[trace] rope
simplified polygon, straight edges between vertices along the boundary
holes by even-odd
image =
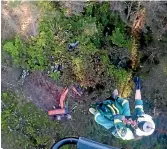
[[[132,121],[125,119],[123,122],[126,124],[134,126],[136,126],[137,123],[134,121]],[[160,132],[158,133],[163,133],[167,134],[167,130],[166,130],[155,128],[156,131]],[[153,129],[155,129],[154,128],[147,126],[147,128],[149,128]]]
[[[158,129],[154,129],[161,133],[166,133],[167,135],[167,130]]]
[[[161,133],[166,133],[167,135],[167,130],[165,130],[156,128],[154,129],[156,130]],[[148,125],[147,128],[149,128],[153,129],[155,128],[150,127]]]

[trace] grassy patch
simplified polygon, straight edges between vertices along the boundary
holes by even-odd
[[[63,136],[57,136],[61,133],[59,124],[55,121],[50,121],[46,113],[37,108],[36,106],[31,103],[22,104],[18,103],[16,98],[18,98],[15,94],[15,93],[8,91],[2,93],[2,100],[3,104],[2,109],[2,140],[4,140],[4,145],[8,145],[8,148],[12,148],[16,149],[23,148],[29,149],[30,148],[39,148],[43,146],[47,147],[48,148],[53,144],[54,140],[54,139],[58,139]]]

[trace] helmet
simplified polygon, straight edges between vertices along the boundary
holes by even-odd
[[[138,126],[140,129],[141,130],[145,132],[149,132],[152,131],[153,128],[154,130],[153,125],[151,122],[143,121],[141,122],[140,123],[139,121]]]
[[[148,136],[152,134],[154,132],[155,128],[155,124],[153,120],[152,121],[152,117],[146,114],[144,114],[143,117],[139,117],[138,120],[138,128],[136,130],[136,135],[139,136]]]

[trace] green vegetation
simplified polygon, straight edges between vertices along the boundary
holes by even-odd
[[[70,84],[75,82],[79,84],[84,87],[95,87],[96,84],[105,83],[103,80],[107,80],[108,77],[112,77],[119,84],[123,82],[126,77],[127,71],[122,68],[118,69],[114,66],[110,60],[104,61],[103,60],[96,64],[96,59],[97,55],[100,59],[108,59],[109,51],[105,50],[105,46],[110,47],[115,46],[128,48],[130,44],[129,36],[126,30],[126,26],[121,20],[118,15],[111,12],[109,3],[105,2],[101,4],[95,3],[97,2],[88,3],[88,5],[85,9],[85,12],[79,16],[67,17],[63,8],[56,6],[51,2],[40,2],[37,4],[43,14],[41,18],[39,24],[38,30],[39,34],[33,37],[30,37],[28,41],[25,42],[17,36],[11,41],[6,41],[3,47],[12,57],[14,64],[20,66],[25,69],[32,71],[38,70],[42,71],[46,70],[50,72],[49,76],[56,80],[61,79],[63,82],[63,84]],[[50,67],[55,64],[62,64],[64,68],[62,75],[58,72],[52,72]],[[68,44],[79,41],[79,46],[71,52],[67,49]],[[55,59],[51,59],[52,56]]]
[[[116,138],[106,130],[96,123],[92,117],[87,112],[89,104],[95,101],[97,97],[101,100],[110,96],[113,88],[118,88],[119,92],[122,97],[129,97],[133,87],[132,77],[139,74],[144,80],[144,89],[141,93],[148,98],[149,106],[143,110],[151,114],[154,105],[156,109],[155,115],[159,113],[165,114],[166,104],[166,90],[164,81],[167,74],[166,62],[164,61],[167,47],[166,24],[166,5],[162,2],[153,3],[149,2],[112,2],[87,2],[83,12],[76,15],[71,15],[67,14],[67,8],[60,7],[59,2],[41,1],[29,2],[38,7],[39,18],[37,24],[38,27],[36,35],[30,36],[24,40],[21,36],[17,35],[11,40],[5,41],[2,46],[3,51],[2,56],[5,67],[11,64],[11,56],[13,67],[18,66],[30,72],[40,71],[46,74],[55,80],[59,80],[59,85],[66,86],[73,84],[79,84],[85,88],[88,88],[87,92],[93,94],[83,97],[83,100],[78,101],[68,100],[71,109],[73,108],[72,114],[73,120],[60,124],[56,121],[51,121],[45,112],[39,109],[32,102],[22,103],[22,98],[12,91],[2,91],[2,140],[4,148],[23,149],[32,149],[41,148],[49,149],[55,141],[67,136],[83,136],[94,140],[100,142],[126,149],[137,148],[146,148],[161,149],[166,148],[166,135],[157,131],[154,135],[135,141],[124,141]],[[20,9],[24,2],[20,1],[12,1],[7,4],[4,12],[9,12],[9,17],[12,9]],[[79,40],[79,46],[69,52],[68,48],[69,43],[74,43]],[[5,31],[10,33],[10,21],[3,23]],[[19,19],[15,22],[20,22],[20,16],[11,14],[12,19]],[[156,118],[160,122],[156,122],[156,128],[163,129],[157,125],[165,119],[165,115],[163,119]],[[53,66],[62,66],[61,70],[53,71]],[[8,84],[6,77],[3,83],[10,86],[10,80]],[[1,72],[8,73],[6,68]],[[158,99],[155,104],[152,99]],[[70,148],[69,146],[65,146],[64,149]],[[132,114],[135,109],[131,109]],[[71,104],[75,102],[75,106]],[[164,131],[167,128],[163,127]],[[8,71],[13,73],[15,71]],[[164,127],[166,122],[164,120]],[[159,65],[156,67],[152,66]]]
[[[111,37],[112,43],[120,47],[126,47],[130,48],[131,42],[131,40],[128,40],[124,37],[126,37],[124,32],[122,32],[121,33],[120,28],[116,28],[113,32]]]
[[[30,103],[23,104],[17,101],[17,98],[21,98],[17,96],[12,91],[7,91],[2,93],[2,125],[2,134],[8,137],[3,137],[5,143],[9,145],[10,146],[7,147],[16,149],[23,148],[27,149],[34,148],[38,148],[44,146],[46,146],[46,148],[49,148],[54,142],[53,138],[56,137],[58,130],[60,131],[60,127],[57,122],[53,121],[50,121],[46,113],[37,108],[34,104]]]

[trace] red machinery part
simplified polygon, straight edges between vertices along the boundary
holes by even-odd
[[[72,87],[72,89],[77,95],[81,97],[81,94],[77,91],[75,87]]]
[[[68,88],[64,88],[66,89],[63,89],[60,99],[60,106],[62,109],[66,107],[65,106],[64,101],[68,92]]]
[[[49,110],[48,113],[49,116],[62,115],[66,113],[66,110],[64,108],[62,109]]]

